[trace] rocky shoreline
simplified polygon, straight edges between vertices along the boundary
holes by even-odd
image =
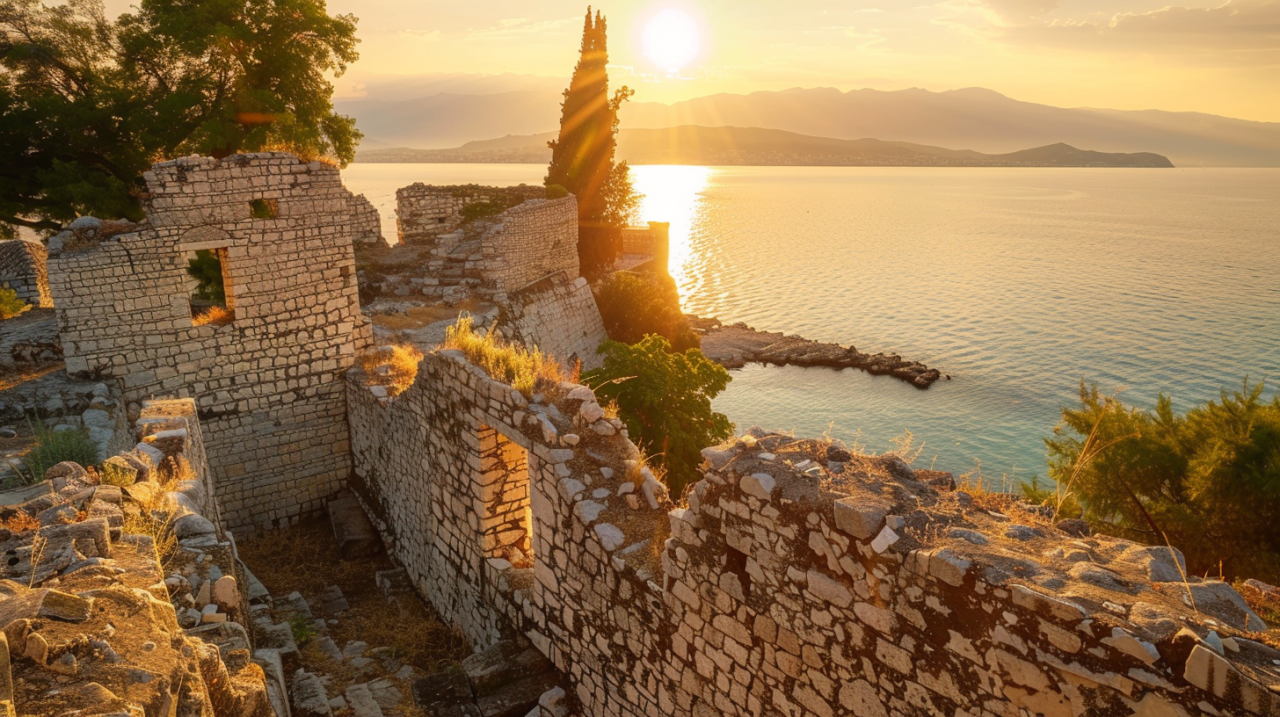
[[[919,362],[907,360],[896,354],[864,354],[854,348],[819,342],[780,333],[760,331],[741,322],[725,326],[719,319],[699,317],[691,314],[687,317],[694,330],[702,337],[702,354],[728,368],[740,368],[749,362],[810,367],[851,368],[861,369],[875,375],[890,375],[923,390],[928,388],[942,376],[941,372]]]

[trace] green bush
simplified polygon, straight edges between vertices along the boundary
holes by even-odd
[[[1242,389],[1180,415],[1174,412],[1169,396],[1161,395],[1154,410],[1138,410],[1081,383],[1079,408],[1062,409],[1063,420],[1047,443],[1051,477],[1057,481],[1064,501],[1077,500],[1084,516],[1098,531],[1151,544],[1169,544],[1184,552],[1190,574],[1257,578],[1275,583],[1280,579],[1280,396],[1264,401],[1262,384],[1250,387],[1246,380]]]
[[[221,258],[212,250],[197,250],[195,258],[188,260],[187,274],[198,282],[193,294],[194,299],[212,302],[217,305],[226,307],[226,299]]]
[[[83,429],[55,431],[51,428],[33,423],[29,424],[37,445],[23,458],[29,469],[28,479],[33,483],[44,480],[45,471],[57,464],[66,461],[71,461],[86,467],[98,464],[98,447]]]
[[[699,478],[700,450],[733,436],[733,425],[725,415],[712,411],[711,400],[726,388],[731,378],[727,370],[706,358],[697,348],[674,354],[666,339],[652,334],[633,346],[609,340],[599,350],[605,357],[603,366],[582,376],[583,383],[592,387],[599,399],[617,402],[620,417],[626,424],[631,438],[666,469],[668,488],[678,497],[686,484]]]
[[[612,340],[629,344],[637,343],[652,334],[663,336],[676,352],[700,347],[700,338],[690,327],[681,309],[674,280],[668,276],[651,273],[617,272],[601,285],[595,296],[607,333]]]
[[[569,194],[568,190],[563,186],[558,184],[550,184],[546,186],[546,198],[552,200],[567,197]]]
[[[0,287],[0,320],[8,319],[16,316],[21,313],[27,308],[28,303],[18,298],[16,291],[11,289]]]

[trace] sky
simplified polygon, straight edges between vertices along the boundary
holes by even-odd
[[[802,87],[899,89],[915,87],[938,91],[979,85],[1018,99],[1060,106],[1196,111],[1262,121],[1280,121],[1280,0],[1181,0],[1185,5],[1170,5],[1164,0],[944,0],[940,2],[885,0],[612,0],[599,6],[608,17],[613,81],[637,89],[636,101],[671,102],[719,92],[741,93]],[[425,1],[419,0],[329,0],[329,11],[358,16],[361,59],[336,83],[339,97],[359,96],[367,84],[385,76],[446,73],[521,74],[566,78],[577,59],[585,2],[558,0]],[[657,14],[675,9],[697,24],[698,53],[674,76],[645,55],[645,27]],[[128,0],[108,0],[109,9],[124,9]]]

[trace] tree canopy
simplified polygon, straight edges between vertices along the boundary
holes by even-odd
[[[674,495],[679,495],[687,483],[697,480],[702,449],[729,438],[733,433],[733,425],[725,415],[712,410],[711,400],[726,388],[731,378],[727,370],[708,359],[697,348],[674,354],[665,338],[651,334],[633,346],[609,340],[598,350],[605,356],[602,368],[585,373],[581,378],[602,399],[616,401],[630,436],[667,470],[667,484]]]
[[[1174,412],[1170,398],[1162,394],[1152,412],[1125,405],[1115,397],[1101,395],[1096,387],[1080,387],[1081,406],[1062,410],[1063,421],[1047,441],[1051,475],[1095,527],[1104,532],[1153,544],[1170,544],[1184,552],[1190,573],[1260,578],[1274,582],[1280,578],[1280,395],[1268,402],[1262,398],[1263,386],[1245,383],[1242,389],[1181,414]]]
[[[327,157],[344,164],[352,160],[360,135],[352,119],[334,113],[327,73],[339,75],[357,58],[354,16],[328,16],[323,0],[140,0],[135,13],[108,20],[101,0],[71,0],[51,7],[36,0],[0,0],[0,227],[55,228],[62,222],[87,213],[107,218],[141,219],[142,175],[154,161],[195,153],[224,157],[235,152],[280,149],[311,157]]]
[[[594,270],[596,265],[608,260],[611,253],[591,244],[610,241],[610,235],[626,224],[637,203],[626,162],[615,162],[618,109],[635,93],[624,85],[610,96],[608,84],[607,21],[598,11],[594,15],[588,6],[585,22],[580,58],[564,96],[559,138],[549,143],[553,153],[545,184],[562,186],[577,197],[580,229],[580,254],[585,274]]]

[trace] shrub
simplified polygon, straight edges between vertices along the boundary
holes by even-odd
[[[380,385],[386,387],[389,395],[393,396],[398,395],[411,387],[416,377],[419,364],[423,358],[423,353],[411,345],[404,344],[386,346],[361,354],[357,360],[364,372],[366,385]]]
[[[631,344],[637,343],[650,334],[663,336],[676,352],[700,347],[700,338],[690,327],[681,309],[675,282],[670,277],[653,273],[617,272],[600,286],[595,296],[608,336],[615,341]]]
[[[15,290],[6,288],[0,287],[0,320],[8,319],[16,316],[20,314],[28,308],[28,303],[18,297]]]
[[[1171,544],[1184,552],[1190,574],[1211,574],[1229,577],[1256,577],[1275,583],[1280,576],[1280,396],[1268,403],[1262,399],[1263,385],[1250,386],[1246,380],[1242,389],[1180,415],[1173,411],[1170,397],[1161,394],[1154,411],[1136,409],[1081,383],[1079,408],[1065,409],[1053,438],[1047,439],[1051,477],[1058,481],[1064,498],[1078,500],[1085,517],[1098,531],[1153,544]]]
[[[196,287],[193,296],[198,299],[212,302],[225,307],[226,301],[222,264],[221,260],[215,251],[207,250],[198,250],[194,258],[188,260],[187,274],[198,282]]]
[[[569,194],[568,190],[563,186],[558,184],[550,184],[546,186],[546,198],[552,200],[567,197]]]
[[[494,379],[507,383],[527,397],[537,392],[555,389],[568,378],[560,365],[555,359],[544,354],[535,347],[531,349],[504,341],[491,330],[478,334],[473,328],[473,318],[469,315],[462,315],[455,324],[446,330],[446,338],[441,348],[460,350],[470,362],[482,368]]]
[[[71,461],[86,467],[98,463],[98,447],[90,438],[87,432],[81,429],[57,431],[39,424],[30,424],[32,434],[36,440],[36,446],[23,458],[30,471],[29,480],[33,483],[42,481],[47,470],[57,464],[66,461]]]
[[[733,432],[733,425],[724,414],[712,411],[711,400],[726,388],[730,380],[728,371],[703,356],[697,348],[674,354],[666,339],[652,334],[634,346],[612,341],[606,342],[599,350],[605,357],[603,367],[584,374],[582,378],[602,400],[616,401],[630,436],[667,471],[667,484],[673,495],[680,495],[685,484],[697,479],[702,449],[729,438]]]

